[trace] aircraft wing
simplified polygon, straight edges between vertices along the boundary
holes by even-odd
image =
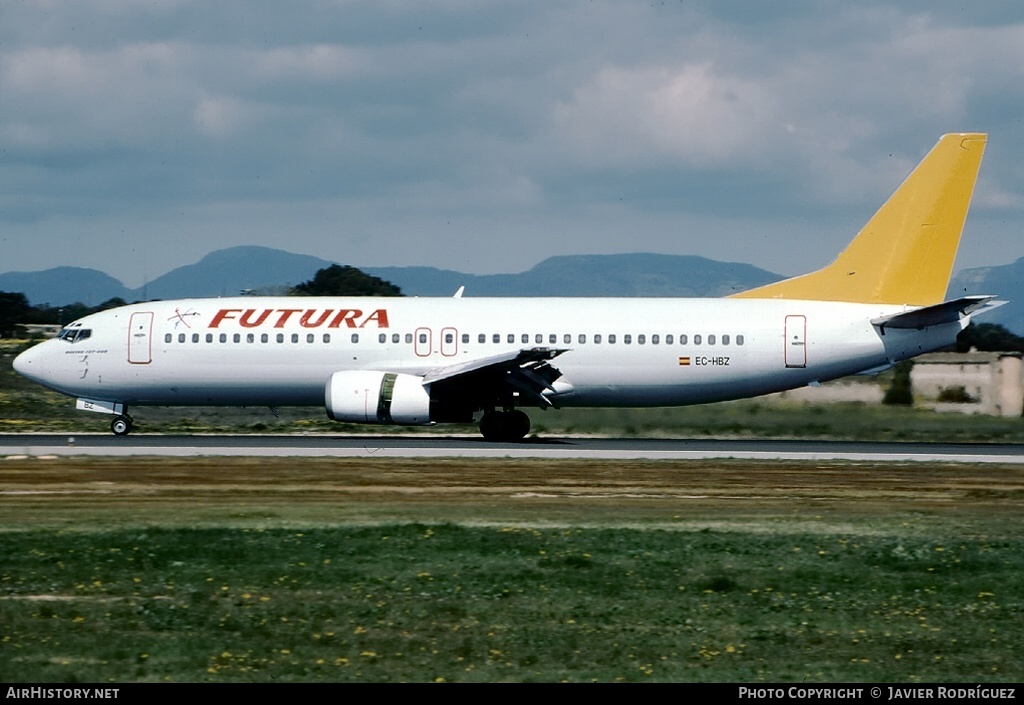
[[[885,328],[920,329],[932,326],[956,322],[963,318],[994,309],[1008,302],[995,300],[995,296],[980,295],[963,297],[937,304],[872,319],[871,323],[884,331]]]
[[[428,372],[423,378],[423,385],[434,384],[470,385],[484,387],[508,385],[521,394],[527,396],[544,408],[552,406],[551,401],[543,395],[544,391],[555,391],[553,384],[562,374],[548,362],[568,350],[558,348],[536,347],[516,350],[436,368]]]

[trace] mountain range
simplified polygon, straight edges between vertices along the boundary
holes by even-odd
[[[467,296],[718,296],[778,280],[780,276],[747,264],[725,263],[700,257],[648,254],[553,256],[525,272],[514,274],[477,275],[429,267],[359,267],[363,271],[391,282],[409,296],[450,296],[463,285]],[[32,304],[61,305],[78,301],[91,306],[116,297],[127,301],[236,295],[241,292],[282,293],[292,286],[312,278],[318,270],[336,263],[328,260],[264,247],[242,246],[212,252],[197,263],[177,268],[133,290],[109,275],[93,269],[62,267],[36,272],[11,272],[0,274],[0,291],[23,292]]]
[[[781,276],[747,264],[722,262],[696,256],[637,254],[560,256],[548,258],[527,271],[514,274],[475,275],[430,267],[358,267],[363,271],[399,286],[404,294],[412,296],[450,296],[465,285],[465,296],[721,296],[780,280]],[[32,304],[62,305],[78,302],[93,306],[116,297],[129,301],[237,295],[242,292],[283,293],[290,287],[312,278],[318,270],[336,263],[327,260],[265,247],[239,246],[213,252],[194,264],[179,267],[134,290],[112,277],[95,269],[61,267],[35,272],[9,272],[0,274],[0,291],[23,292]],[[1007,265],[969,269],[960,272],[950,281],[949,298],[970,294],[997,294],[1004,300],[1024,301],[1024,262],[1023,258]],[[1008,304],[985,316],[984,322],[1000,323],[1019,335],[1024,331],[1024,309]]]

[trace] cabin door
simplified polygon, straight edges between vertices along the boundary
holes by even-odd
[[[432,348],[432,332],[430,328],[423,327],[416,329],[414,336],[414,350],[416,355],[420,357],[427,357],[431,354]]]
[[[136,312],[131,315],[129,327],[128,356],[129,363],[136,364],[149,364],[152,360],[152,329],[154,316],[153,312]]]
[[[458,334],[456,329],[452,327],[446,327],[441,330],[439,335],[435,336],[431,328],[421,327],[416,330],[414,340],[414,353],[420,357],[426,357],[439,352],[442,356],[449,357],[456,356],[458,349]],[[439,342],[439,348],[432,347],[434,342]]]
[[[790,368],[805,368],[807,363],[806,346],[806,317],[802,315],[790,315],[785,317],[785,367]]]
[[[458,334],[456,329],[451,327],[442,328],[441,335],[441,354],[447,357],[451,357],[457,355],[458,343]]]

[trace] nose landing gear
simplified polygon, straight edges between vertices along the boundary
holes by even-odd
[[[119,436],[125,436],[129,434],[133,427],[133,420],[130,416],[124,415],[119,415],[114,418],[111,423],[111,430],[114,435]]]

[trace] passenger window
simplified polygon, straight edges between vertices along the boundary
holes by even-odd
[[[632,340],[632,338],[631,334],[626,334],[623,336],[623,340],[624,344],[631,344]]]
[[[549,336],[548,340],[549,344],[557,344],[557,335],[555,334],[549,334]]]
[[[529,335],[525,333],[521,335],[521,340],[523,344],[528,344],[529,342]]]
[[[280,344],[284,342],[285,338],[284,334],[282,333],[278,333],[276,337],[276,342]]]
[[[709,336],[708,334],[708,345],[715,345],[716,341],[716,337],[714,334],[710,334]]]
[[[213,334],[211,333],[207,333],[206,336],[206,342],[208,343],[212,343],[214,338]]]
[[[485,344],[486,342],[486,335],[484,334],[479,334],[478,337],[478,343],[481,344]]]
[[[739,347],[740,346],[744,345],[744,335],[740,334],[736,336],[736,343]]]
[[[449,333],[448,332],[445,336],[445,343],[450,344],[454,342],[454,338],[453,334]]]
[[[262,335],[261,333],[261,343],[268,343],[269,341],[269,336],[267,333],[263,333]]]
[[[395,344],[399,344],[401,339],[399,334],[396,333],[392,335],[392,343]]]
[[[616,335],[614,334],[609,334],[608,337],[608,343],[611,344],[615,344],[616,342]]]
[[[299,336],[296,332],[291,335],[291,342],[294,343],[298,343],[299,341]]]
[[[646,343],[646,336],[643,334],[639,334],[637,338],[637,340],[638,344],[642,345]]]
[[[418,340],[420,344],[425,344],[427,341],[427,335],[424,333],[420,333],[418,337]]]
[[[193,332],[191,341],[192,343],[196,343],[200,342],[200,336],[198,333],[194,333]]]
[[[227,341],[227,334],[223,333],[221,333],[219,337],[219,342],[222,343],[226,343]]]
[[[665,342],[667,346],[673,344],[674,340],[674,339],[672,334],[667,334],[665,338]]]
[[[571,344],[571,334],[564,334],[563,337],[563,343],[566,344]]]
[[[599,344],[602,342],[602,338],[601,334],[595,334],[594,337],[594,342],[595,344]]]
[[[330,334],[324,334],[323,337],[323,343],[327,344],[331,342],[331,338]]]
[[[727,334],[723,334],[721,340],[722,345],[729,345],[730,341],[730,336]]]
[[[240,343],[241,341],[241,336],[238,332],[233,335],[233,342],[236,343]]]
[[[354,332],[351,336],[351,341],[354,345],[359,343],[359,334]]]
[[[492,341],[495,345],[496,344],[500,343],[500,334],[496,333],[492,335]]]
[[[378,337],[379,343],[383,344],[387,342],[387,338],[386,334],[381,333]]]
[[[660,340],[660,339],[659,335],[655,334],[654,333],[651,337],[651,343],[655,345],[659,344]]]
[[[165,336],[165,343],[170,343],[174,340],[172,334],[168,333]],[[70,336],[67,337],[70,338]]]
[[[701,335],[697,334],[693,336],[693,341],[695,345],[700,345],[702,340]]]
[[[685,334],[681,334],[679,337],[679,341],[680,345],[686,345],[688,342],[688,336]]]
[[[246,337],[246,339],[247,343],[251,343],[255,342],[255,334],[253,333],[248,333]]]
[[[405,343],[410,345],[413,341],[413,336],[411,333],[407,333],[406,335],[405,333]]]
[[[586,344],[587,340],[587,338],[586,334],[579,334],[578,339],[578,343],[581,344]]]
[[[511,344],[515,342],[515,338],[514,334],[509,333],[507,337],[507,342]]]
[[[462,343],[465,344],[469,343],[470,338],[469,334],[462,334]]]
[[[308,333],[306,337],[306,341],[309,345],[313,343],[315,339],[315,335],[311,333]]]

